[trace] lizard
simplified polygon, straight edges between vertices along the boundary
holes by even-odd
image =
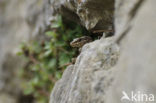
[[[70,46],[73,47],[81,48],[84,44],[91,42],[92,42],[92,38],[89,36],[83,36],[79,38],[75,38],[71,43],[70,41]]]
[[[79,48],[79,51],[81,51],[81,48],[87,43],[92,42],[92,38],[89,36],[83,36],[78,38],[72,39],[74,40],[70,42],[70,46],[73,47]],[[74,64],[76,60],[76,58],[72,58],[72,63]],[[110,32],[109,30],[108,32]]]
[[[79,48],[79,51],[81,51],[81,48],[87,43],[92,42],[92,38],[89,36],[81,36],[83,37],[75,38],[72,42],[71,40],[70,45],[71,47],[75,47]],[[76,60],[76,58],[72,58],[72,64],[74,64]]]
[[[89,36],[81,36],[83,37],[76,38],[72,41],[70,43],[71,48],[72,47],[76,47],[81,49],[83,46],[84,45],[87,43],[92,42],[92,38]],[[115,37],[117,38],[114,39],[114,43],[120,44],[118,43],[122,40],[120,39],[123,39],[127,31],[129,31],[130,28],[129,27],[126,31]],[[67,66],[75,63],[76,59],[77,58],[72,58],[71,62],[64,65],[65,66]],[[105,39],[106,35],[103,31],[103,36]]]
[[[92,42],[92,38],[90,36],[82,36],[82,37],[76,38],[74,40],[70,42],[70,45],[71,47],[76,47],[79,48],[79,51],[81,51],[81,49],[86,43]],[[113,30],[95,30],[95,31],[93,31],[93,33],[99,33],[100,32],[106,33],[106,34],[103,34],[104,37],[106,37],[109,36],[108,34],[110,33],[113,33],[114,34],[114,31]],[[74,64],[76,60],[76,58],[72,58],[72,63]],[[112,36],[112,35],[109,35]],[[107,34],[107,35],[106,35]]]
[[[92,42],[92,38],[89,36],[84,36],[82,37],[74,39],[71,43],[70,41],[70,46],[73,47],[81,48],[80,49],[80,51],[84,44],[85,45],[87,43]],[[130,31],[128,30],[132,28],[130,27],[126,29],[125,32],[121,33],[121,34],[116,36],[114,40],[114,44],[115,43],[119,44],[121,40],[122,39],[123,39],[126,33],[126,32]],[[105,37],[106,38],[108,34],[108,33],[112,32],[114,36],[114,30],[97,30],[92,33],[95,33],[103,32],[103,37]],[[76,58],[72,58],[72,64],[74,64],[76,60]],[[110,36],[112,36],[111,34]]]
[[[70,46],[73,47],[79,48],[79,51],[81,51],[81,49],[83,46],[84,45],[87,43],[92,42],[92,38],[89,36],[83,36],[78,38],[72,39],[74,40],[70,42]],[[62,67],[70,65],[75,63],[76,59],[76,57],[75,57],[73,58],[72,58],[71,62],[64,65]],[[61,67],[60,66],[60,68],[61,68]]]

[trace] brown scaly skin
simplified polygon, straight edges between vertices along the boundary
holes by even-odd
[[[92,41],[92,38],[88,36],[82,36],[84,37],[77,38],[73,40],[70,44],[71,47],[74,47],[81,48],[83,45]]]
[[[70,44],[71,47],[75,47],[79,48],[80,51],[82,47],[82,46],[87,43],[92,42],[92,38],[88,36],[82,36],[82,37],[74,39]],[[76,60],[76,58],[72,58],[72,64],[74,64]]]
[[[92,42],[92,38],[89,36],[83,36],[79,38],[75,38],[71,43],[70,41],[70,45],[71,47],[75,47],[79,48],[80,51],[84,44],[85,45],[87,43]],[[95,33],[104,32],[104,31],[107,32],[113,32],[113,30],[99,30],[95,31]],[[76,58],[72,58],[72,64],[74,64],[76,60]]]

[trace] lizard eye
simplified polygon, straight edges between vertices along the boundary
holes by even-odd
[[[79,37],[78,42],[82,41],[81,37],[80,39]]]

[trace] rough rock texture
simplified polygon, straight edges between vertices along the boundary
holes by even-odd
[[[121,103],[121,97],[123,96],[122,91],[125,91],[130,97],[130,95],[133,90],[136,94],[139,90],[141,93],[152,94],[156,97],[156,79],[155,81],[156,75],[155,76],[156,70],[156,45],[155,47],[156,41],[156,28],[155,30],[156,24],[156,15],[155,10],[156,12],[156,6],[155,8],[156,1],[154,0],[125,0],[125,2],[122,1],[124,0],[117,0],[116,9],[116,27],[117,35],[120,35],[120,33],[125,33],[125,37],[123,39],[121,43],[121,51],[118,63],[113,69],[117,70],[115,74],[114,75],[116,79],[114,85],[110,88],[110,92],[108,93],[106,98],[108,98],[106,103]],[[130,28],[129,29],[129,30],[123,26],[125,25]],[[131,101],[130,103],[136,103],[135,101]],[[146,103],[144,102],[146,101],[142,101],[138,103]],[[125,103],[129,103],[127,100],[125,100]],[[147,103],[151,103],[150,101],[145,102]],[[153,103],[155,103],[156,101],[155,99]]]
[[[112,75],[112,71],[111,68],[115,65],[119,55],[119,49],[117,45],[113,43],[112,38],[110,38],[106,39],[96,40],[95,42],[91,43],[88,44],[83,47],[81,53],[78,57],[76,61],[75,65],[72,65],[67,68],[61,80],[56,84],[51,97],[51,102],[49,103],[102,103],[106,100],[104,94],[106,94],[109,87],[110,86],[111,86],[114,79]]]
[[[145,97],[142,101],[136,102],[139,100],[137,96],[133,102],[131,96],[131,92],[143,94],[141,93],[147,93],[147,95],[152,94],[156,97],[156,82],[155,77],[156,69],[156,45],[155,47],[156,41],[156,28],[155,30],[156,24],[156,6],[155,8],[156,0],[116,0],[115,5],[115,28],[116,32],[114,38],[103,39],[87,44],[83,49],[77,60],[75,65],[72,65],[67,68],[61,80],[58,81],[55,86],[53,91],[52,91],[50,103],[137,103],[152,103],[149,101],[145,101],[146,99]],[[129,96],[130,100],[121,100],[122,96],[124,91]],[[119,53],[119,49],[113,41],[116,41],[116,38],[119,38],[117,42],[119,43],[120,51],[119,61],[117,58]]]
[[[57,12],[61,13],[61,14],[70,19],[79,22],[77,23],[81,22],[86,28],[90,30],[93,29],[102,29],[106,30],[108,29],[112,29],[113,21],[114,4],[114,0],[50,0],[51,2],[52,8],[53,6],[54,13]]]
[[[51,15],[50,11],[50,7],[48,4],[48,0],[0,0],[0,103],[15,103],[19,94],[20,90],[19,85],[19,80],[16,73],[22,64],[21,60],[20,60],[16,54],[17,48],[19,48],[20,42],[23,41],[27,41],[31,39],[37,38],[43,38],[40,35],[42,34],[48,24],[47,19],[48,21],[48,15]],[[13,96],[15,97],[10,97]],[[13,102],[8,102],[11,101]]]
[[[156,68],[156,34],[156,13],[155,0],[81,0],[49,0],[53,9],[53,13],[58,12],[71,19],[84,25],[87,29],[92,30],[100,29],[107,30],[112,26],[114,18],[115,20],[115,37],[97,40],[84,46],[75,64],[68,67],[64,73],[62,79],[57,82],[52,92],[50,99],[50,103],[123,103],[135,103],[135,101],[127,100],[121,101],[122,94],[123,90],[129,97],[132,91],[136,93],[138,92],[156,95],[156,83],[155,78]],[[19,68],[21,63],[19,59],[15,55],[18,46],[20,41],[26,41],[39,36],[47,28],[46,25],[50,24],[46,21],[50,12],[49,4],[48,0],[0,0],[0,63],[0,103],[17,103],[17,97],[20,93],[20,89],[18,87],[19,81],[16,77],[17,68]],[[118,39],[119,48],[115,42],[117,37],[122,37]],[[115,16],[113,17],[114,3],[115,1]],[[146,103],[142,101],[138,103]],[[147,103],[151,103],[148,100]]]

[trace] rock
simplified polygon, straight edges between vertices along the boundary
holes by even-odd
[[[137,103],[135,102],[143,103],[148,102],[146,103],[150,103],[153,101],[149,101],[149,94],[156,96],[156,79],[155,81],[156,74],[155,76],[156,70],[156,45],[155,47],[156,41],[156,28],[155,30],[156,24],[156,12],[155,14],[156,6],[155,8],[156,1],[154,0],[126,0],[124,3],[123,0],[117,0],[116,9],[116,35],[121,35],[119,34],[125,33],[125,35],[123,39],[120,43],[121,51],[120,55],[119,60],[116,66],[113,67],[114,70],[118,70],[114,73],[114,75],[116,79],[106,97],[107,99],[106,103],[121,103],[121,98],[123,95],[123,90],[129,96],[130,100],[131,101],[125,100],[127,99],[123,100],[123,103]],[[148,95],[147,101],[145,101],[146,97],[143,97],[143,101],[141,100],[139,101],[138,97],[142,95],[143,94],[144,94]],[[141,93],[135,98],[137,99],[132,101],[131,94],[133,91],[135,95],[136,94]],[[153,103],[156,101],[154,99]]]
[[[75,21],[82,24],[83,25],[89,30],[103,29],[105,30],[112,29],[113,22],[114,6],[114,0],[81,0],[50,0],[51,2],[51,4],[54,9],[54,13],[57,12],[57,13],[59,12],[60,13],[71,20]]]
[[[15,98],[7,94],[0,94],[0,103],[5,103],[3,102],[8,103],[16,103],[18,102],[14,99]]]
[[[156,34],[155,36],[156,31],[155,26],[156,28],[156,10],[155,6],[156,2],[155,0],[116,0],[115,5],[115,36],[112,38],[103,39],[95,41],[84,46],[81,53],[78,57],[75,64],[67,68],[61,80],[57,82],[51,94],[50,103],[137,103],[135,102],[144,103],[150,103],[152,99],[155,103],[154,97],[156,94],[156,83],[155,78],[156,68]],[[117,39],[115,38],[119,38],[117,43],[119,43],[120,49],[120,53],[118,46],[113,42]],[[129,98],[121,100],[122,96],[126,96]],[[153,99],[148,97],[153,96]],[[143,95],[145,97],[139,97]]]
[[[112,29],[113,19],[115,19],[115,36],[110,38],[97,40],[84,46],[74,65],[70,65],[65,71],[61,79],[56,84],[52,92],[50,99],[50,103],[122,103],[120,102],[133,103],[138,102],[142,103],[151,101],[141,101],[137,98],[133,101],[130,95],[133,91],[135,93],[156,95],[156,83],[155,79],[156,65],[156,48],[155,44],[156,40],[156,18],[155,8],[156,0],[150,0],[95,0],[50,0],[53,9],[53,13],[58,12],[70,19],[83,25],[89,30],[105,30]],[[21,41],[27,41],[30,39],[42,39],[42,33],[47,29],[47,25],[49,25],[48,18],[51,13],[48,0],[33,0],[29,1],[13,0],[0,0],[0,16],[1,14],[0,23],[0,70],[0,103],[16,103],[20,90],[19,86],[20,80],[16,77],[16,73],[22,64],[22,61],[17,57],[15,53]],[[129,96],[129,100],[125,100],[121,101],[123,94],[127,94]],[[117,45],[114,38],[118,38],[121,37]],[[113,15],[114,9],[114,2],[115,4],[115,16]]]
[[[56,84],[53,90],[50,103],[99,103],[104,103],[105,99],[105,95],[109,86],[111,86],[114,79],[113,77],[111,68],[115,65],[119,55],[119,49],[117,45],[112,41],[112,38],[109,38],[105,39],[97,40],[91,43],[86,44],[82,49],[81,53],[78,57],[74,66],[72,65],[67,68],[61,80],[59,80]]]
[[[0,103],[15,103],[13,102],[18,100],[17,99],[20,94],[20,80],[18,76],[17,77],[17,72],[21,67],[23,63],[21,59],[20,60],[16,54],[16,53],[18,49],[21,42],[26,42],[31,39],[31,40],[36,39],[40,39],[44,38],[41,36],[47,27],[48,23],[48,16],[52,14],[51,13],[50,6],[48,0],[30,0],[32,1],[26,0],[0,0]],[[11,102],[6,101],[11,99]],[[2,99],[5,97],[7,99]],[[4,94],[6,95],[4,97],[3,93]],[[14,97],[11,96],[13,95]]]

